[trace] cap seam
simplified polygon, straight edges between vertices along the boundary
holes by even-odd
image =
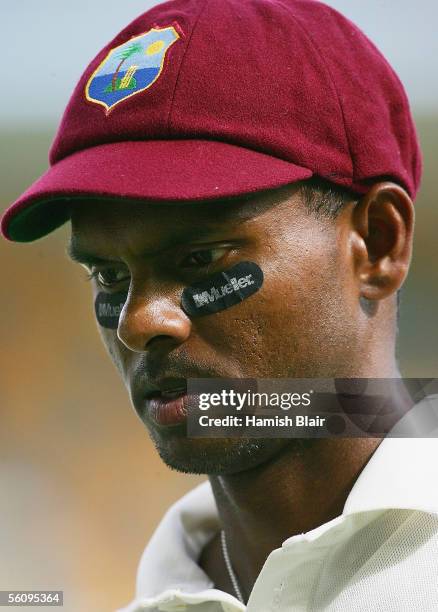
[[[351,179],[354,183],[355,169],[354,158],[352,154],[352,149],[348,134],[343,106],[331,71],[316,43],[312,35],[307,30],[305,26],[298,17],[292,14],[293,19],[301,29],[312,45],[324,67],[332,85],[340,111],[347,146],[351,162]]]
[[[271,152],[266,152],[260,148],[256,148],[229,140],[217,138],[209,136],[197,137],[194,135],[187,135],[183,137],[171,137],[173,136],[155,138],[141,139],[134,139],[132,138],[120,140],[113,140],[92,145],[74,151],[62,158],[50,167],[44,174],[48,173],[51,169],[71,157],[93,149],[126,143],[138,143],[191,141],[210,142],[223,144],[257,153],[277,160],[298,166],[302,168],[310,170],[308,167],[286,158],[275,155]],[[336,173],[336,177],[341,178],[350,179],[352,175],[348,175],[341,173]]]
[[[167,119],[167,134],[170,135],[172,131],[171,128],[171,118],[175,101],[176,93],[184,63],[192,40],[193,35],[195,31],[199,21],[208,3],[208,0],[205,0],[204,4],[201,7],[193,25],[192,30],[189,36],[183,56],[180,63],[179,69],[175,83],[171,99],[170,106]]]

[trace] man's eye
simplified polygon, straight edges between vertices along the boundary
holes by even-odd
[[[182,265],[184,267],[198,267],[207,266],[217,261],[223,257],[230,248],[213,248],[211,249],[205,249],[194,251],[184,258]]]
[[[130,276],[129,271],[125,268],[114,268],[98,269],[92,269],[90,275],[89,273],[89,278],[95,278],[100,285],[106,287],[111,287],[125,281],[129,280]]]

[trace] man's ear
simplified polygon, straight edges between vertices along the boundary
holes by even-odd
[[[352,245],[354,253],[355,271],[360,287],[361,297],[371,300],[381,300],[396,292],[402,285],[407,275],[411,258],[414,222],[414,208],[412,200],[403,188],[392,182],[382,182],[374,185],[367,194],[360,199],[354,208],[352,213],[353,235]]]

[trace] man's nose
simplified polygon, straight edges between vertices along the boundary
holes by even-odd
[[[118,339],[130,350],[136,352],[143,352],[149,349],[153,340],[166,340],[177,345],[187,340],[191,331],[191,321],[178,305],[169,297],[157,295],[153,296],[135,295],[127,299],[120,316],[118,328]]]

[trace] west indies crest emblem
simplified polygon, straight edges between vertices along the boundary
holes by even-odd
[[[165,57],[168,50],[181,36],[173,26],[163,28],[153,28],[144,34],[134,37],[122,44],[110,50],[105,58],[91,76],[86,84],[85,93],[87,100],[103,106],[108,114],[116,105],[130,97],[147,89],[158,79],[162,71]]]

